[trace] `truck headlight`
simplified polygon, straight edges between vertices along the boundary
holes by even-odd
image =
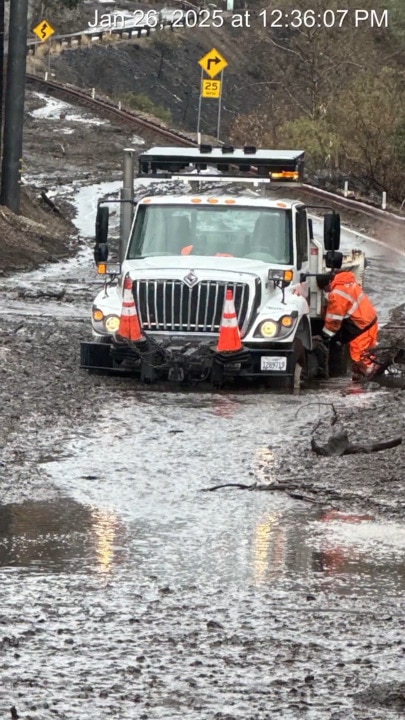
[[[118,331],[120,323],[120,319],[118,316],[114,315],[109,315],[111,316],[106,317],[104,322],[106,330],[111,333],[114,333]]]
[[[283,338],[289,335],[295,327],[298,317],[298,313],[294,311],[289,315],[284,315],[277,321],[268,319],[259,324],[254,334],[254,337],[260,337],[268,339],[278,337]]]
[[[259,330],[261,335],[266,338],[270,338],[275,337],[278,333],[278,324],[271,320],[266,320],[260,325]]]

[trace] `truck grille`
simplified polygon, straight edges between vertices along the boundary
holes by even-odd
[[[233,293],[239,328],[244,325],[249,307],[249,285],[244,283],[231,283],[216,281],[201,281],[190,289],[182,280],[138,280],[133,282],[133,291],[141,323],[145,330],[200,333],[209,332],[219,332],[226,292],[229,288]]]

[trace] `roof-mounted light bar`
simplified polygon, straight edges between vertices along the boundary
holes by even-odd
[[[305,151],[295,150],[258,150],[253,146],[249,146],[239,149],[229,145],[218,148],[213,148],[209,145],[200,145],[199,148],[153,147],[139,156],[139,177],[162,177],[162,172],[167,177],[184,172],[188,176],[194,171],[197,175],[211,167],[216,168],[224,177],[229,172],[232,176],[266,178],[276,182],[303,182]]]

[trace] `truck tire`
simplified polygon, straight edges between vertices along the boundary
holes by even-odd
[[[308,360],[307,351],[299,338],[296,338],[294,344],[292,364],[292,375],[275,378],[269,378],[269,383],[273,388],[289,390],[300,387],[306,382],[308,370]]]
[[[333,378],[336,377],[342,377],[347,375],[350,358],[349,349],[348,345],[338,345],[335,343],[331,342],[329,349],[329,360],[328,365],[329,373],[329,377]]]

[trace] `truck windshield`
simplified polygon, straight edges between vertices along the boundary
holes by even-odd
[[[282,264],[293,264],[292,250],[291,211],[273,208],[257,207],[198,205],[153,204],[139,206],[127,256],[130,259],[157,256],[189,255],[234,257],[260,260],[267,263]]]

